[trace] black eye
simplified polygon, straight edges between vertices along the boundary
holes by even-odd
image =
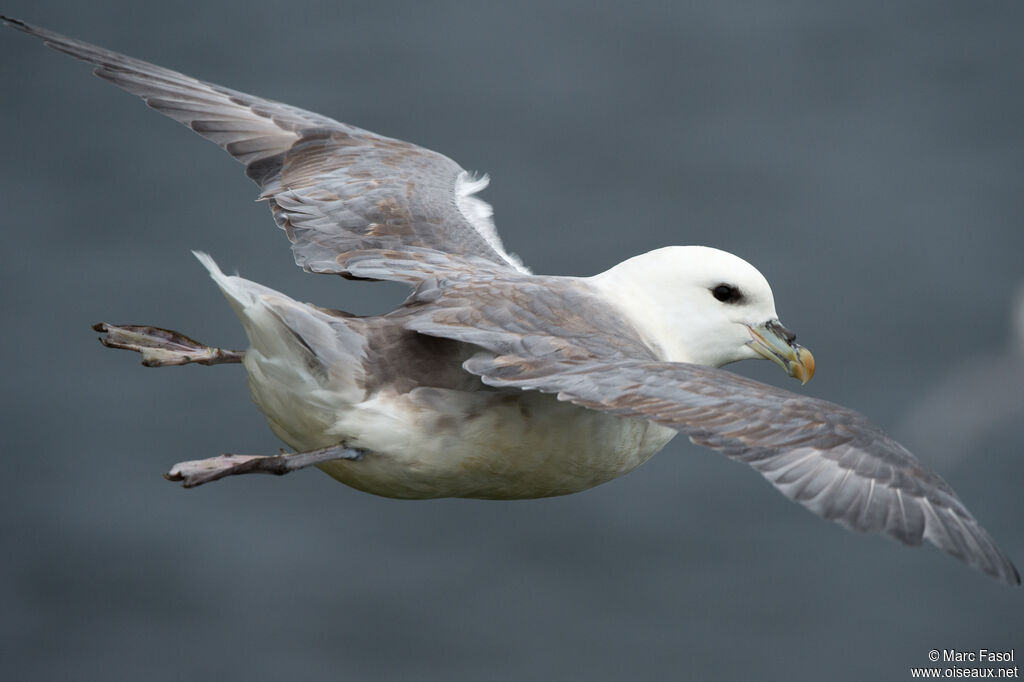
[[[737,287],[727,284],[720,284],[710,291],[717,300],[726,303],[735,303],[742,299],[742,295]]]

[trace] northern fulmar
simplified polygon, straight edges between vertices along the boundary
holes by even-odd
[[[627,473],[659,451],[678,433],[753,467],[790,499],[853,530],[883,534],[912,546],[925,540],[1005,583],[1020,584],[1018,571],[944,481],[860,414],[839,405],[795,394],[717,368],[747,358],[767,358],[804,383],[814,374],[813,357],[779,321],[769,283],[752,265],[729,253],[701,246],[673,246],[644,253],[590,278],[534,275],[501,245],[488,205],[474,195],[487,185],[441,154],[287,105],[234,91],[9,18],[4,22],[96,67],[94,72],[217,144],[243,164],[292,244],[295,263],[310,272],[406,283],[413,291],[396,311],[365,318],[300,302],[244,278],[224,274],[207,254],[197,254],[243,324],[251,346],[243,352],[205,346],[180,333],[152,326],[99,324],[105,345],[139,351],[146,365],[243,363],[253,399],[278,437],[298,452],[265,457],[234,454],[177,464],[167,476],[188,486],[251,471],[282,473],[314,464],[342,483],[373,494],[408,499],[451,497],[510,499],[564,495],[587,489]]]

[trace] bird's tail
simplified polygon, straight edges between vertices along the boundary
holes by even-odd
[[[281,439],[296,449],[310,449],[333,444],[325,434],[336,421],[339,408],[356,404],[365,397],[362,363],[366,339],[348,318],[293,299],[279,292],[236,275],[226,275],[207,253],[194,252],[227,299],[242,323],[251,344],[243,362],[249,374],[249,386],[254,400]]]

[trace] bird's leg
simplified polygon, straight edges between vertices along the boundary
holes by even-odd
[[[208,365],[230,363],[241,363],[244,357],[244,351],[227,350],[204,345],[180,333],[156,327],[140,325],[113,325],[101,322],[93,325],[93,330],[107,334],[99,340],[107,347],[136,351],[142,355],[142,365],[149,367],[172,366],[193,363]]]
[[[207,459],[181,462],[173,466],[164,476],[169,480],[182,482],[183,487],[190,488],[228,476],[253,473],[283,475],[293,471],[333,460],[342,459],[357,461],[362,460],[366,453],[364,450],[346,447],[343,443],[335,446],[304,452],[288,453],[272,456],[225,454]]]

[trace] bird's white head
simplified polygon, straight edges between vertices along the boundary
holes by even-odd
[[[743,359],[764,358],[773,360],[791,375],[806,383],[814,372],[813,358],[809,351],[795,344],[795,336],[779,322],[770,285],[759,271],[741,258],[721,250],[699,246],[673,246],[659,249],[634,257],[589,280],[633,325],[661,360],[717,367]]]

